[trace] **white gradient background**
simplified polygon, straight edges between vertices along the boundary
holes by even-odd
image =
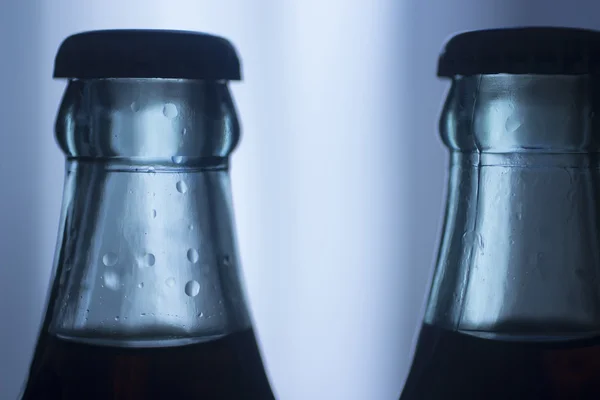
[[[600,4],[594,1],[568,1],[516,0],[271,0],[169,1],[147,0],[22,0],[0,2],[0,321],[0,399],[15,399],[25,374],[39,326],[54,249],[63,180],[63,158],[53,139],[53,123],[65,82],[51,80],[54,53],[64,37],[77,31],[110,28],[163,28],[201,30],[231,38],[242,56],[245,81],[232,86],[243,124],[243,141],[233,157],[233,186],[240,246],[254,318],[277,398],[285,400],[392,400],[398,397],[409,367],[413,337],[419,321],[438,238],[447,156],[437,137],[437,118],[447,84],[434,78],[438,52],[448,35],[461,30],[529,24],[567,25],[600,28],[597,18]]]

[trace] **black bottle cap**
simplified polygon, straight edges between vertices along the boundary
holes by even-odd
[[[550,74],[573,75],[600,73],[600,32],[586,29],[549,27],[524,27],[473,31],[459,34],[451,38],[446,44],[438,62],[438,76],[443,77],[465,76],[483,74],[537,74],[546,75]]]
[[[232,44],[224,38],[203,33],[165,30],[101,30],[80,33],[70,36],[63,41],[56,55],[54,74],[55,78],[102,79],[103,78],[164,78],[210,80],[241,80],[240,61]]]

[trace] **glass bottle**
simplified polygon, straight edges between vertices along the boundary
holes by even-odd
[[[273,399],[247,309],[236,247],[229,177],[229,156],[239,141],[240,127],[227,81],[241,79],[239,61],[232,45],[223,38],[191,32],[138,30],[92,31],[68,37],[62,44],[56,58],[54,77],[69,79],[56,122],[56,138],[66,157],[66,176],[53,279],[48,306],[22,398],[26,400],[193,399]]]
[[[475,399],[600,399],[600,161],[600,130],[597,117],[600,113],[600,32],[563,28],[515,28],[462,33],[450,40],[440,58],[438,74],[453,80],[440,120],[441,137],[451,153],[445,218],[437,263],[412,365],[400,400]]]

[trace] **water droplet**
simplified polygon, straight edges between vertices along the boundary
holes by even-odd
[[[173,163],[177,164],[181,164],[184,160],[184,157],[182,156],[173,156],[172,159]]]
[[[462,237],[463,243],[463,245],[467,243],[472,242],[475,236],[475,232],[471,230],[467,230],[469,231],[465,231]]]
[[[144,313],[141,313],[140,316],[145,316],[148,314]]]
[[[155,257],[152,253],[148,253],[143,256],[144,265],[145,264],[148,266],[153,266],[155,263]]]
[[[119,321],[119,316],[115,316],[114,320],[117,321]]]
[[[155,218],[156,218],[157,214],[157,212],[154,208],[152,211],[152,217]]]
[[[188,260],[192,263],[194,263],[198,262],[199,256],[197,250],[193,249],[190,248],[187,252],[187,256]]]
[[[175,284],[175,278],[171,277],[169,278],[168,278],[165,282],[168,287],[173,287]]]
[[[187,128],[183,128],[182,133],[182,135],[186,135],[187,133]]]
[[[222,260],[223,265],[226,266],[230,266],[231,264],[231,260],[229,255],[225,255]]]
[[[147,171],[149,172],[147,173],[154,174],[156,172],[154,167],[149,167]]]
[[[182,194],[187,192],[187,186],[185,182],[183,181],[178,181],[176,184],[176,188],[178,192],[182,193]]]
[[[188,228],[190,231],[194,229],[194,227],[191,223],[188,227]]]
[[[505,123],[505,129],[507,133],[511,133],[514,132],[519,129],[522,125],[523,124],[522,119],[522,115],[515,113],[508,118]]]
[[[110,267],[116,265],[117,261],[118,261],[118,257],[115,253],[109,252],[103,256],[102,261],[105,266]]]
[[[464,233],[462,238],[463,242],[463,247],[468,248],[472,247],[474,249],[484,249],[485,245],[482,236],[475,231],[469,230]]]
[[[185,289],[185,294],[191,297],[198,295],[200,288],[200,286],[198,282],[194,280],[193,280],[186,282]]]
[[[198,318],[201,318],[205,315],[203,314],[205,313],[201,312],[198,314],[197,315]]]
[[[131,110],[134,112],[138,112],[140,108],[139,104],[135,101],[131,103]]]
[[[109,271],[104,274],[104,282],[107,288],[108,288],[112,290],[118,290],[119,284],[119,277],[115,272]]]
[[[163,113],[165,117],[170,118],[174,118],[178,115],[178,111],[176,105],[172,103],[167,103],[163,108]]]
[[[138,288],[142,289],[144,287],[144,283],[142,282],[138,284]]]

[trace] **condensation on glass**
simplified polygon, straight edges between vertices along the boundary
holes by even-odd
[[[451,151],[446,213],[437,264],[424,323],[481,337],[521,341],[568,340],[595,336],[600,333],[600,210],[598,206],[600,174],[597,154],[600,150],[597,122],[600,111],[597,95],[600,91],[599,79],[592,75],[492,75],[455,76],[443,111],[440,127],[444,143]]]
[[[250,323],[240,279],[239,263],[236,249],[227,158],[239,140],[239,126],[232,99],[225,81],[197,81],[170,79],[94,79],[70,81],[61,105],[56,126],[57,140],[67,157],[66,178],[55,267],[56,278],[47,322],[50,333],[60,338],[87,343],[129,347],[144,347],[178,345],[204,341],[249,328]]]

